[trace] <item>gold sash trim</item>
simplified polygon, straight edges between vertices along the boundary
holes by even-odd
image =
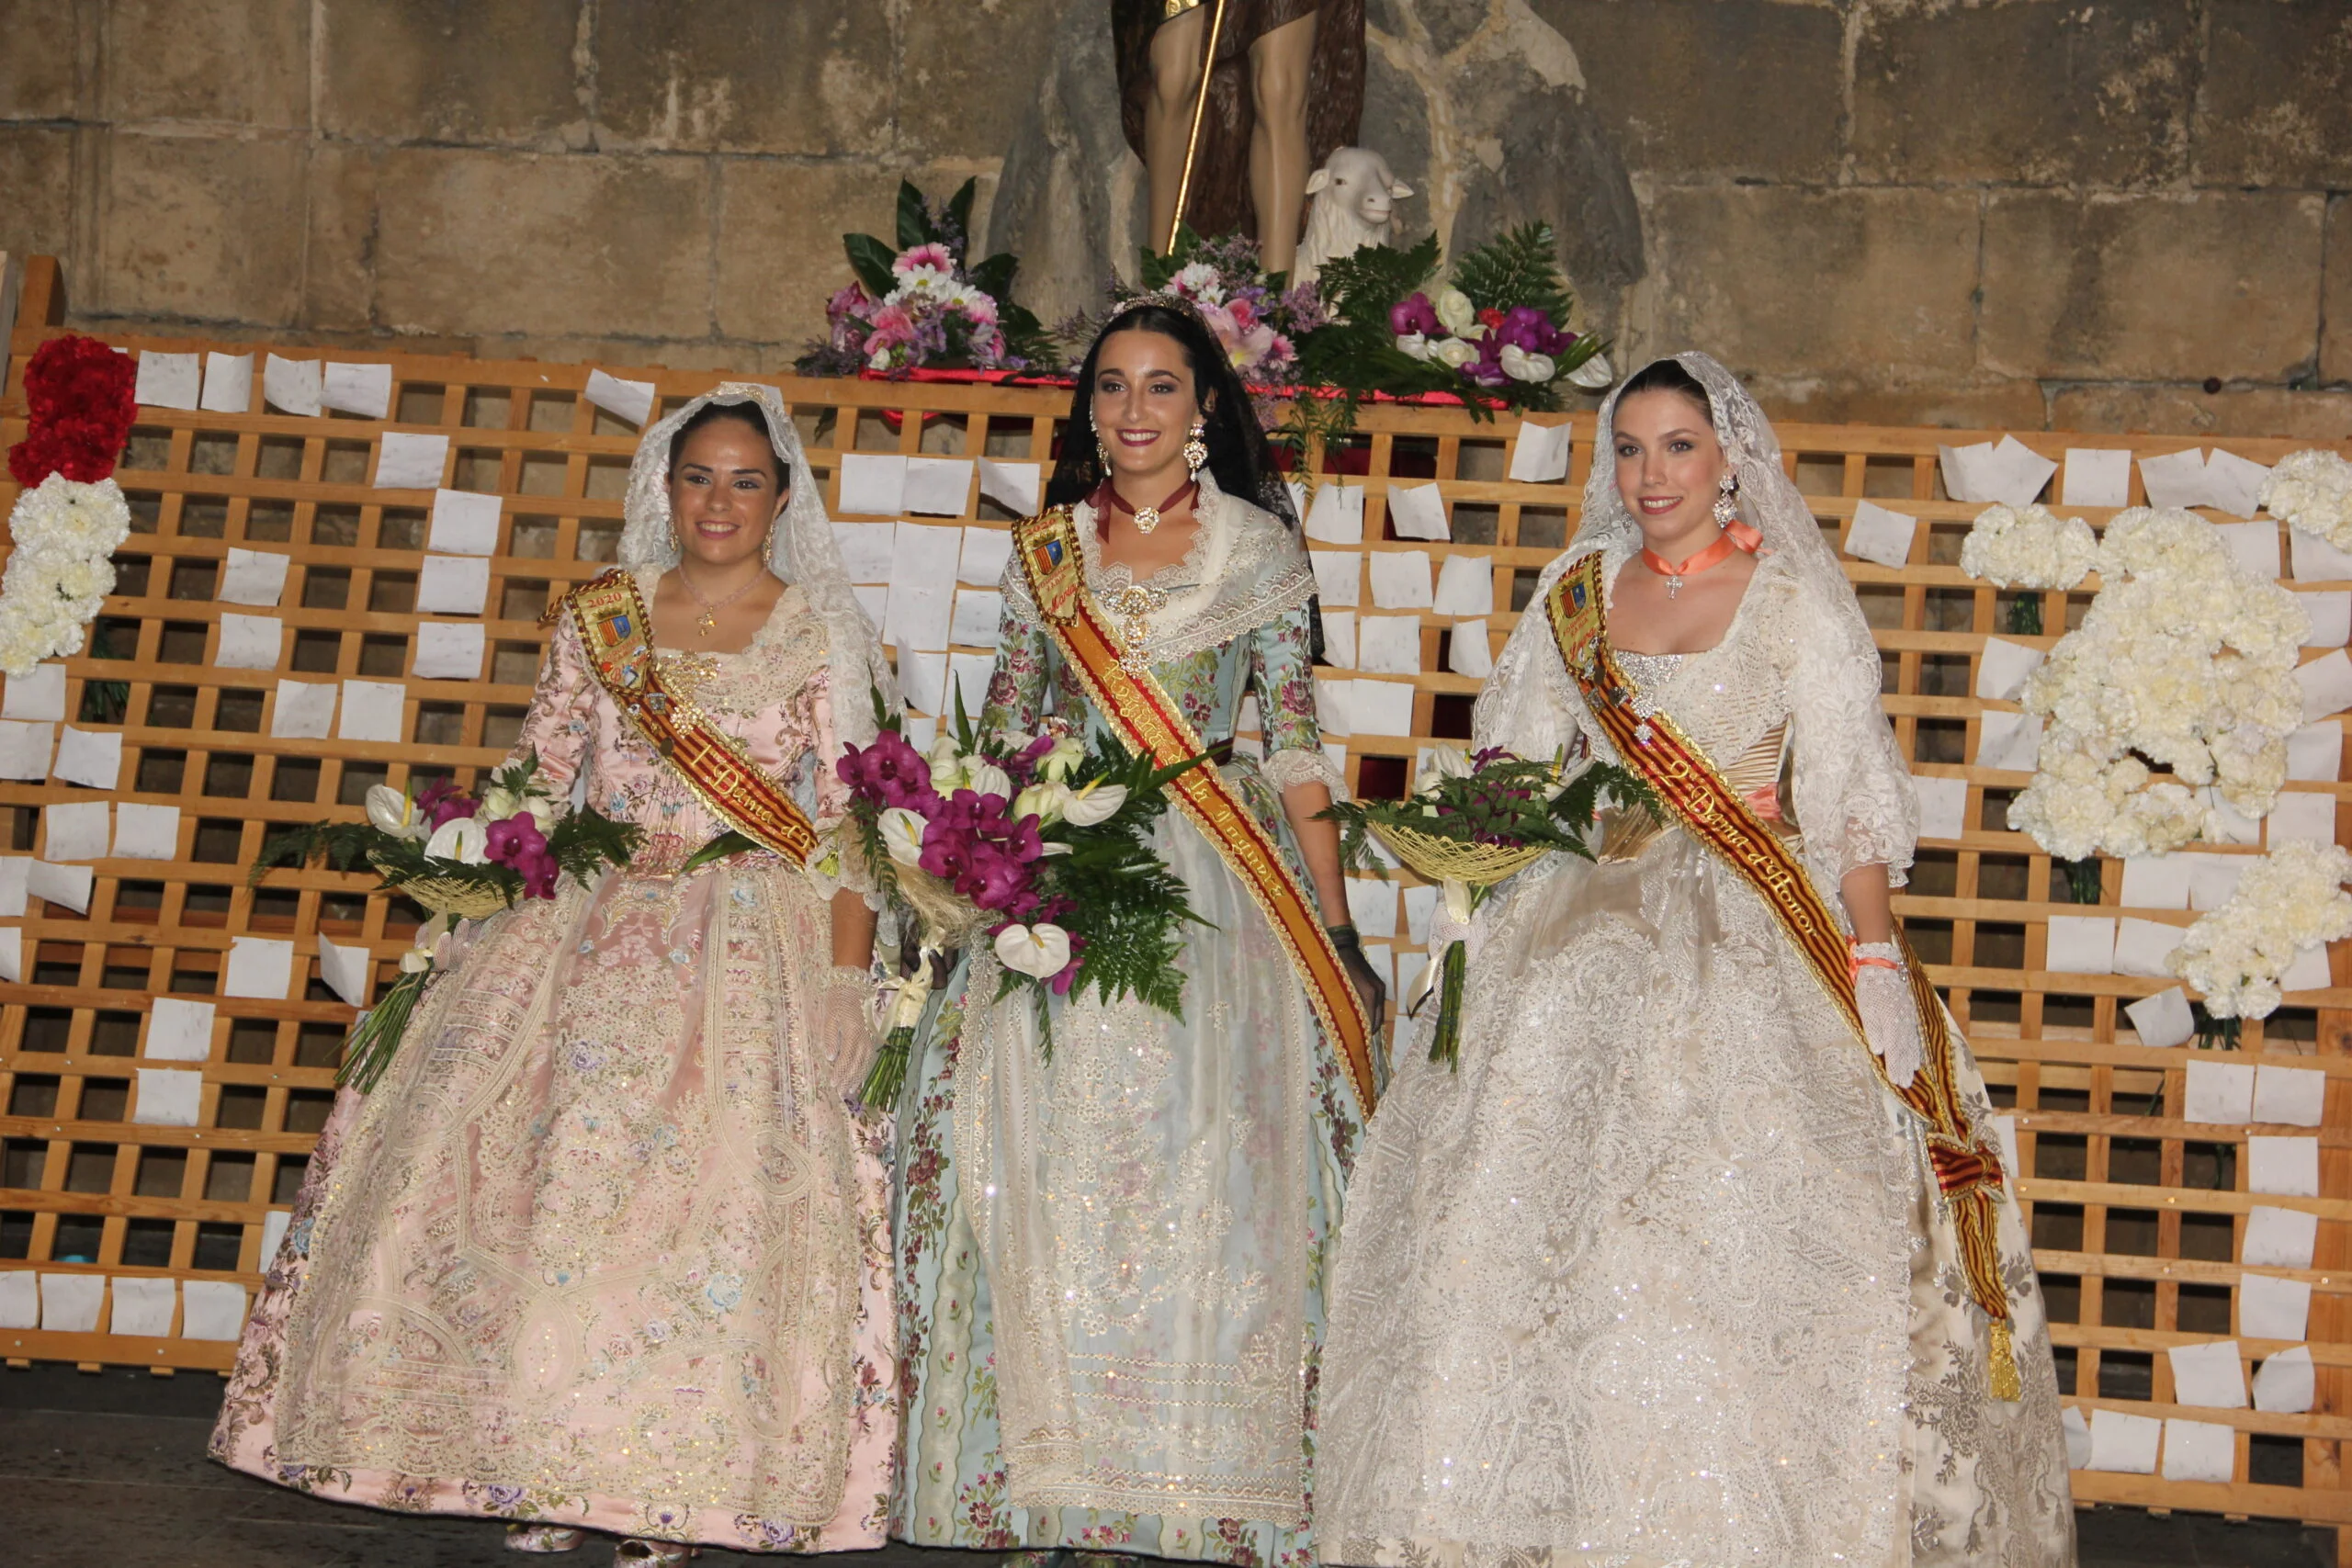
[[[1246,887],[1280,940],[1328,1037],[1340,1048],[1364,1115],[1375,1106],[1369,1019],[1320,919],[1271,835],[1216,768],[1204,764],[1179,774],[1169,786],[1178,805]],[[1179,706],[1148,669],[1131,668],[1086,583],[1071,511],[1063,506],[1020,523],[1014,529],[1016,553],[1050,635],[1106,723],[1129,750],[1165,768],[1198,756],[1204,749]]]
[[[1952,1216],[1972,1297],[1990,1320],[1988,1373],[1995,1396],[2009,1401],[2022,1397],[2013,1350],[2011,1315],[1996,1247],[1996,1224],[2004,1178],[1997,1151],[1969,1120],[1959,1095],[1955,1047],[1941,1004],[1900,930],[1926,1062],[1905,1088],[1893,1085],[1881,1057],[1868,1047],[1847,935],[1801,861],[1664,711],[1635,712],[1634,693],[1607,643],[1602,555],[1595,550],[1571,565],[1555,582],[1544,605],[1560,655],[1592,718],[1631,770],[1651,787],[1679,827],[1757,891],[1858,1041],[1884,1085],[1922,1123],[1939,1192]]]
[[[807,816],[747,754],[740,741],[720,730],[695,703],[663,684],[653,652],[650,620],[632,575],[616,569],[565,594],[548,618],[568,613],[581,635],[592,672],[636,730],[685,782],[698,799],[726,824],[795,864],[805,864],[817,847],[817,833]]]

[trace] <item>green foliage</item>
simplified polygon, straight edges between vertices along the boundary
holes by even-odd
[[[431,971],[404,971],[374,1007],[361,1013],[345,1043],[345,1058],[336,1077],[337,1087],[352,1087],[363,1094],[371,1091],[390,1065]]]
[[[1592,859],[1586,835],[1603,805],[1657,807],[1656,797],[1638,778],[1615,764],[1592,761],[1561,785],[1556,762],[1503,757],[1489,761],[1470,776],[1441,778],[1403,800],[1337,802],[1318,816],[1340,826],[1342,866],[1349,872],[1385,878],[1385,864],[1369,845],[1372,829],[1391,826],[1464,842],[1482,841],[1536,846]]]
[[[1548,223],[1539,221],[1507,231],[1456,261],[1450,283],[1468,298],[1475,308],[1506,310],[1523,305],[1541,309],[1556,323],[1566,323],[1574,301],[1557,265],[1555,236]]]
[[[894,288],[892,266],[897,252],[874,236],[859,233],[843,235],[844,249],[854,272],[868,295],[877,300],[886,298]]]
[[[758,850],[763,847],[758,841],[737,830],[729,829],[722,832],[705,843],[682,863],[678,874],[681,878],[703,866],[737,854]]]
[[[1056,827],[1056,836],[1071,844],[1070,852],[1047,859],[1040,889],[1052,901],[1067,900],[1074,908],[1064,927],[1085,940],[1071,993],[1080,996],[1091,988],[1106,1004],[1128,995],[1181,1020],[1183,979],[1176,965],[1184,947],[1182,927],[1204,921],[1190,908],[1185,885],[1159,858],[1149,844],[1150,832],[1168,806],[1166,784],[1206,759],[1196,757],[1166,768],[1155,767],[1149,759],[1112,747],[1094,752],[1070,781],[1075,789],[1097,783],[1126,788],[1126,800],[1109,819],[1091,828]]]

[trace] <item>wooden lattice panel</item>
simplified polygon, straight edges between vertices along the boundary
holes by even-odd
[[[25,981],[0,986],[0,1288],[10,1272],[257,1287],[269,1214],[288,1208],[326,1108],[347,1008],[318,978],[319,939],[368,950],[373,985],[387,984],[413,916],[356,876],[278,873],[253,889],[243,873],[272,827],[356,809],[367,785],[446,772],[469,784],[503,755],[529,696],[548,601],[613,559],[635,429],[584,400],[588,367],[355,355],[392,367],[392,418],[295,417],[264,409],[228,414],[144,409],[119,478],[138,517],[96,651],[65,661],[67,725],[121,737],[123,768],[110,793],[49,781],[0,784],[11,853],[40,853],[47,807],[98,800],[179,808],[175,859],[97,859],[87,915],[35,898],[21,921]],[[1923,840],[1912,886],[1896,905],[2014,1119],[2026,1199],[2070,1405],[2224,1425],[2237,1432],[2233,1481],[2206,1484],[2103,1471],[2076,1472],[2077,1497],[2352,1524],[2338,1445],[2352,1434],[2352,1155],[2346,987],[2297,993],[2227,1061],[2325,1072],[2318,1198],[2250,1193],[2246,1140],[2314,1130],[2184,1121],[2187,1066],[2216,1054],[2142,1046],[2121,1008],[2170,982],[2047,968],[2049,921],[2085,915],[2040,849],[2006,827],[2006,804],[2030,775],[1974,765],[1986,703],[1972,695],[1987,636],[2048,647],[1999,630],[2009,597],[1958,570],[1959,542],[1978,507],[1940,499],[1937,447],[1991,435],[1796,424],[1781,429],[1791,469],[1837,543],[1866,498],[1921,520],[1904,567],[1846,560],[1886,660],[1886,705],[1917,775],[1966,782],[1962,833]],[[1450,411],[1378,407],[1330,466],[1364,493],[1364,545],[1314,542],[1318,552],[1485,558],[1493,576],[1489,649],[1498,650],[1540,572],[1575,529],[1594,422],[1577,416],[1566,481],[1508,480],[1519,427]],[[781,386],[840,521],[891,522],[840,510],[842,457],[855,454],[1049,464],[1065,391],[761,378]],[[2289,1344],[2238,1337],[2242,1236],[2256,1203],[2318,1217],[2312,1267],[2261,1270],[2312,1286],[2307,1339],[2318,1369],[2312,1413],[2280,1415],[2177,1404],[2166,1348],[2237,1338],[2248,1367]],[[447,435],[444,484],[503,500],[481,616],[421,616],[413,608],[432,496],[369,484],[386,431]],[[1344,739],[1351,782],[1370,795],[1406,788],[1420,747],[1465,737],[1476,678],[1449,672],[1454,617],[1374,606],[1367,579],[1359,616],[1417,613],[1420,660],[1410,684],[1410,735],[1355,731]],[[233,1346],[183,1335],[184,1291],[161,1334],[110,1334],[111,1290],[91,1331],[0,1327],[0,1356],[224,1369]],[[202,1076],[194,1127],[134,1122],[154,998],[216,1007],[207,1058],[164,1066]],[[403,682],[398,740],[273,737],[279,681]],[[294,980],[284,998],[220,996],[225,953],[240,936],[293,942]],[[488,648],[479,680],[420,680],[414,671],[420,625],[480,624]],[[23,434],[17,375],[60,315],[53,264],[30,267],[0,441]],[[231,547],[289,558],[277,609],[215,604],[217,576]],[[277,668],[216,667],[222,614],[275,615],[286,623]],[[1390,537],[1388,488],[1435,482],[1452,517],[1450,541]],[[1001,528],[1011,516],[967,471],[958,513],[905,519],[943,533],[910,543],[961,555],[946,530]],[[2199,438],[2024,436],[2049,457],[2080,445],[2164,455]],[[666,409],[712,386],[717,373],[638,369]],[[2053,635],[2088,604],[2088,590],[2042,596]],[[244,353],[246,345],[125,338],[129,349]],[[2229,440],[2227,448],[2267,464],[2301,444]],[[2121,914],[2121,865],[2108,863],[2098,915]],[[119,720],[103,720],[107,682],[124,682]],[[2185,926],[2188,911],[2140,909],[2136,918]],[[935,653],[984,659],[984,643],[956,642]],[[1419,953],[1401,912],[1392,947]],[[2341,799],[2343,784],[2290,784]],[[2063,508],[2103,526],[2108,510]]]

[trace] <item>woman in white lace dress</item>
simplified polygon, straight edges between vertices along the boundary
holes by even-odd
[[[1320,1509],[1325,1556],[1343,1563],[1702,1565],[2070,1564],[2075,1553],[2059,1398],[2026,1235],[1999,1173],[1982,1077],[1929,988],[1914,988],[1889,906],[1913,854],[1917,806],[1879,702],[1880,661],[1854,597],[1747,393],[1715,361],[1695,353],[1644,369],[1609,402],[1578,536],[1545,573],[1476,709],[1476,743],[1543,757],[1563,749],[1656,770],[1660,754],[1696,760],[1751,846],[1768,837],[1782,874],[1745,874],[1667,769],[1661,807],[1607,818],[1597,863],[1555,855],[1506,886],[1475,922],[1459,1075],[1409,1049],[1360,1156],[1332,1288]],[[1810,897],[1815,925],[1781,912]]]

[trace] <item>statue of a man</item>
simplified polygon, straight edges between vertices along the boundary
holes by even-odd
[[[1163,252],[1172,243],[1180,189],[1185,189],[1182,220],[1202,234],[1242,233],[1257,239],[1267,271],[1288,272],[1301,233],[1307,176],[1333,149],[1357,141],[1364,76],[1363,0],[1111,0],[1125,132],[1149,173],[1151,242]],[[1216,36],[1204,106],[1201,102],[1203,57],[1213,29]],[[1189,147],[1192,169],[1188,190],[1184,175]]]

